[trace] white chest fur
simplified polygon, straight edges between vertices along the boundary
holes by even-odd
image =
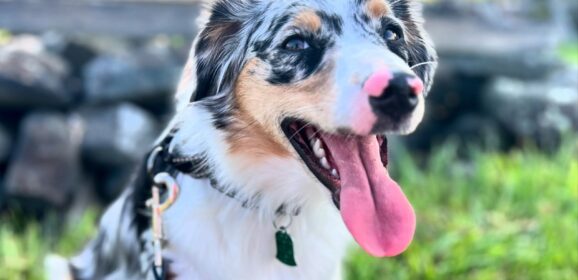
[[[181,197],[165,214],[165,231],[170,244],[165,251],[166,257],[172,261],[171,269],[178,275],[178,279],[341,279],[340,265],[350,239],[336,209],[327,198],[327,203],[321,203],[314,207],[305,207],[298,216],[294,218],[288,230],[293,239],[297,267],[289,267],[276,260],[275,230],[271,219],[257,209],[247,209],[242,207],[240,202],[226,196],[211,188],[207,180],[197,180],[187,176],[177,178],[181,186]]]
[[[202,108],[192,105],[177,115],[173,124],[180,127],[171,144],[173,149],[187,155],[203,154],[207,156],[213,177],[218,183],[238,190],[241,195],[259,195],[258,209],[243,208],[241,201],[231,198],[212,188],[208,180],[198,180],[186,175],[180,175],[177,180],[181,187],[180,197],[173,206],[164,213],[164,228],[169,244],[165,250],[166,257],[172,261],[171,268],[181,279],[331,279],[341,279],[341,263],[351,238],[328,192],[313,176],[297,158],[284,158],[270,157],[257,161],[249,157],[229,155],[224,135],[211,126],[211,116]],[[287,203],[301,207],[300,215],[294,217],[288,232],[293,240],[297,267],[286,266],[276,259],[275,228],[273,224],[278,207]]]

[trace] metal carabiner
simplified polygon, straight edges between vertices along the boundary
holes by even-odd
[[[166,211],[169,207],[173,205],[177,198],[180,192],[180,188],[173,177],[169,174],[165,172],[155,175],[154,179],[153,179],[155,186],[164,186],[167,192],[167,195],[165,201],[159,205],[159,210],[162,212]]]
[[[153,246],[154,254],[153,272],[157,275],[163,275],[162,245],[162,242],[164,237],[162,215],[167,209],[173,205],[178,197],[180,190],[180,188],[175,179],[169,174],[165,172],[154,175],[152,190],[152,198],[147,202],[147,206],[151,208],[152,214],[151,216],[152,220]],[[161,202],[161,188],[164,188],[167,192],[165,201]]]

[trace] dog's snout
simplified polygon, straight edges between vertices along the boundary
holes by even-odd
[[[364,89],[370,96],[370,103],[374,112],[391,117],[398,118],[403,116],[412,112],[418,104],[419,100],[419,96],[423,91],[423,84],[420,79],[413,75],[404,73],[392,73],[385,70],[374,74],[365,82]]]

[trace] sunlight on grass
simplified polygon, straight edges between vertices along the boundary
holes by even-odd
[[[355,248],[346,264],[347,278],[352,280],[385,279],[578,279],[578,142],[569,142],[555,155],[545,155],[530,149],[503,154],[477,152],[472,161],[459,161],[454,146],[448,145],[436,150],[422,169],[412,156],[403,153],[394,163],[394,177],[398,179],[415,208],[418,218],[418,229],[413,243],[406,253],[396,258],[378,259],[370,257]],[[0,221],[0,280],[42,279],[42,261],[50,243],[55,245],[49,250],[68,257],[79,250],[93,233],[97,213],[92,211],[67,229],[59,241],[52,242],[42,233],[37,225],[30,224],[24,231],[17,231],[13,228],[11,219]]]
[[[378,260],[356,251],[348,261],[349,279],[574,279],[578,279],[578,169],[578,145],[573,143],[567,145],[555,155],[550,156],[531,151],[511,153],[507,155],[478,153],[470,164],[457,161],[453,147],[447,146],[438,151],[429,161],[425,170],[419,170],[407,155],[397,164],[397,177],[414,206],[418,217],[418,227],[414,241],[407,252],[397,258]]]
[[[8,226],[3,224],[0,228],[0,271],[1,269],[0,279],[12,280],[25,279],[41,279],[42,271],[36,267],[42,263],[40,259],[47,248],[43,242],[37,225],[31,225],[22,233],[17,233]]]
[[[71,256],[79,250],[89,239],[95,231],[95,222],[97,218],[96,211],[88,211],[80,220],[68,226],[59,240],[55,241],[49,234],[41,231],[39,225],[32,223],[28,224],[22,229],[15,229],[11,220],[16,218],[3,218],[6,220],[0,220],[0,280],[20,280],[43,279],[43,267],[44,257],[50,250],[66,256]]]

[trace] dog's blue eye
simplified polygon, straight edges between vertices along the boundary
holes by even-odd
[[[387,29],[384,35],[386,40],[389,41],[395,41],[399,40],[401,36],[400,37],[399,33],[391,29]]]
[[[308,42],[304,39],[300,37],[291,37],[284,43],[283,48],[287,50],[294,51],[299,51],[309,49],[310,46]]]

